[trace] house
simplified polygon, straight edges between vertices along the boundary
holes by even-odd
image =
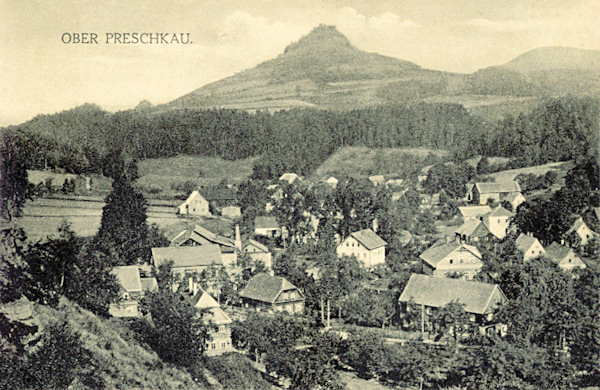
[[[197,224],[193,230],[185,230],[180,233],[171,240],[170,246],[176,247],[189,246],[196,246],[212,244],[218,245],[221,252],[221,259],[224,265],[227,266],[237,263],[237,254],[238,250],[241,250],[241,241],[239,233],[239,226],[236,225],[236,238],[234,239],[215,233]]]
[[[184,202],[178,206],[178,214],[181,215],[204,216],[210,216],[209,207],[209,202],[195,189]]]
[[[141,315],[138,309],[139,305],[139,300],[143,297],[145,292],[150,291],[156,291],[158,287],[155,277],[141,277],[140,268],[135,266],[119,266],[115,267],[111,270],[111,274],[115,275],[119,284],[119,301],[109,305],[109,314],[114,317],[136,317]]]
[[[292,184],[297,180],[299,179],[299,176],[295,173],[284,173],[279,177],[279,181],[285,181],[289,184],[291,185]]]
[[[276,276],[272,276],[265,273],[261,273],[254,276],[240,293],[243,304],[247,307],[253,307],[259,310],[263,309],[274,311],[285,311],[292,314],[297,313],[303,313],[305,298],[298,288],[284,278]]]
[[[401,187],[404,182],[404,179],[390,179],[386,181],[385,186],[391,188],[397,188]]]
[[[470,218],[474,218],[478,219],[492,211],[490,207],[486,205],[482,206],[465,206],[459,207],[459,212],[464,222],[465,221]]]
[[[492,234],[483,221],[479,219],[472,218],[468,218],[455,232],[456,237],[459,241],[471,244],[480,241],[488,240]]]
[[[354,256],[367,267],[372,267],[379,264],[385,263],[385,246],[388,244],[371,229],[365,229],[363,230],[352,233],[347,237],[337,246],[336,250],[338,257],[347,256]]]
[[[481,217],[486,226],[491,233],[498,239],[503,239],[507,234],[510,224],[510,220],[514,214],[503,207],[499,205],[495,208],[489,213]]]
[[[235,219],[241,217],[241,208],[238,206],[225,206],[227,207],[223,207],[221,211],[221,215],[230,219]]]
[[[272,216],[257,216],[255,219],[254,230],[254,234],[267,237],[277,237],[281,236],[281,229],[278,222],[276,218]]]
[[[506,196],[503,200],[507,201],[508,202],[512,205],[512,210],[516,211],[516,210],[518,206],[526,201],[526,198],[522,195],[523,194],[519,192],[517,193],[513,193]]]
[[[492,200],[498,203],[505,199],[510,195],[518,193],[521,193],[521,189],[519,185],[516,181],[506,181],[502,182],[490,182],[476,183],[470,186],[466,196],[466,200],[473,203],[484,205],[488,203]]]
[[[264,263],[267,268],[271,269],[272,265],[272,256],[268,248],[268,247],[257,241],[252,239],[248,239],[244,244],[242,248],[242,252],[248,255],[252,260],[256,261],[260,261]]]
[[[323,182],[328,185],[332,188],[336,188],[339,181],[338,179],[332,176],[331,176],[326,180]]]
[[[374,186],[384,185],[385,183],[385,179],[383,175],[371,175],[373,176],[369,176],[368,179]]]
[[[498,330],[503,328],[500,324],[494,324],[494,310],[501,304],[507,301],[506,296],[498,285],[457,279],[439,278],[418,274],[412,274],[408,282],[398,300],[405,311],[416,310],[409,303],[421,306],[420,310],[422,314],[423,322],[429,323],[436,310],[452,302],[463,304],[465,312],[471,314],[471,321],[479,325],[481,333],[486,333],[492,330]]]
[[[174,275],[182,277],[187,273],[199,273],[208,268],[216,266],[223,266],[223,263],[219,246],[215,244],[205,244],[207,245],[172,247],[152,248],[152,259],[153,265],[158,269],[161,265],[173,261],[172,269]]]
[[[587,245],[588,241],[595,237],[599,236],[597,232],[592,231],[583,220],[580,216],[566,232],[565,235],[566,240],[575,241],[573,238],[578,237],[579,241],[579,245],[583,246]],[[571,243],[574,244],[574,242]]]
[[[221,308],[219,303],[207,292],[201,289],[199,285],[190,278],[189,281],[188,294],[191,294],[190,303],[196,308],[204,311],[203,319],[209,322],[212,326],[208,333],[210,337],[206,347],[206,354],[209,356],[219,355],[234,350],[231,340],[231,325],[233,321],[225,311]]]
[[[436,277],[460,277],[466,280],[472,279],[479,271],[483,266],[481,254],[476,247],[464,243],[456,242],[450,242],[444,244],[432,246],[420,255],[422,261],[424,273]]]
[[[572,248],[567,247],[559,244],[556,242],[554,242],[545,249],[546,253],[545,257],[551,260],[561,268],[565,270],[571,270],[578,267],[581,268],[587,268],[586,264],[576,255]]]
[[[227,186],[219,185],[209,185],[211,186],[206,186],[201,189],[203,197],[211,204],[215,207],[222,207],[231,206],[237,203],[237,194],[235,189]]]
[[[525,234],[521,233],[518,237],[515,242],[516,247],[521,253],[525,261],[538,257],[545,255],[545,250],[541,244],[538,239],[529,234]]]

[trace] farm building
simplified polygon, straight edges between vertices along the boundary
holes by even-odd
[[[423,252],[420,256],[422,260],[423,268],[424,273],[436,277],[460,277],[466,280],[472,279],[479,271],[483,267],[482,256],[476,247],[464,243],[456,242],[450,242],[440,245],[435,245]]]
[[[210,216],[209,207],[209,202],[195,189],[183,203],[178,206],[178,215],[204,216]]]
[[[219,246],[215,244],[205,244],[207,245],[192,246],[152,248],[152,260],[153,264],[157,269],[161,265],[173,261],[172,269],[175,276],[183,277],[187,273],[201,272],[210,267],[219,266],[223,266],[223,263]]]
[[[259,310],[263,309],[273,311],[285,311],[292,314],[297,313],[302,313],[304,310],[304,304],[305,298],[298,288],[282,277],[272,276],[265,273],[261,273],[254,276],[240,293],[243,304],[247,307],[253,307]]]
[[[276,218],[272,216],[257,216],[255,219],[254,230],[254,234],[256,235],[268,237],[277,237],[281,236],[282,231]]]
[[[516,181],[506,181],[504,182],[490,182],[476,183],[470,186],[466,196],[466,200],[473,203],[484,205],[491,201],[498,203],[504,200],[509,196],[519,193],[521,193],[521,189],[519,185]]]

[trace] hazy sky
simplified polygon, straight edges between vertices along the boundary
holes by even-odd
[[[281,53],[289,43],[300,38],[320,23],[335,25],[358,48],[408,60],[427,68],[458,72],[471,72],[484,67],[501,64],[528,50],[542,46],[558,45],[600,50],[600,29],[598,25],[600,0],[415,0],[411,1],[393,0],[302,0],[295,1],[239,0],[108,1],[90,0],[0,0],[0,125],[19,123],[41,113],[52,113],[90,102],[111,110],[131,108],[144,98],[154,104],[165,103],[203,85],[256,65]],[[190,33],[192,45],[106,45],[104,41],[106,32]],[[98,34],[98,45],[62,44],[61,37],[64,32],[94,32]]]

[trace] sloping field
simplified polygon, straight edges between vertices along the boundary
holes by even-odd
[[[329,176],[367,176],[377,174],[381,174],[401,177],[405,177],[417,171],[423,166],[443,161],[447,158],[448,154],[447,150],[441,150],[422,148],[386,148],[376,149],[365,147],[345,147],[340,149],[326,160],[315,172],[315,176],[319,178]]]
[[[542,165],[521,168],[502,171],[485,175],[494,178],[496,182],[507,181],[513,180],[520,174],[528,174],[543,175],[549,171],[554,170],[558,175],[559,179],[562,179],[566,173],[573,165],[572,161],[568,161],[566,162],[555,162]]]
[[[199,186],[219,183],[222,179],[226,179],[228,183],[239,183],[245,181],[251,174],[256,157],[232,161],[224,160],[220,158],[199,156],[180,155],[175,157],[165,158],[146,159],[138,162],[139,179],[135,182],[144,192],[153,191],[162,197],[166,196],[172,198],[177,192],[172,188],[189,180]]]

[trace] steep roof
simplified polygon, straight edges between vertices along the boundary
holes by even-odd
[[[505,208],[500,205],[499,205],[491,211],[487,216],[496,217],[512,217],[514,214]]]
[[[516,181],[504,181],[502,182],[489,182],[475,183],[477,190],[481,193],[498,193],[517,192],[521,192],[521,189],[519,185]]]
[[[193,246],[172,247],[152,248],[152,256],[155,267],[158,267],[172,259],[174,268],[183,267],[209,266],[212,265],[223,265],[221,257],[221,253],[218,245],[212,244],[205,244],[207,245]]]
[[[195,307],[203,309],[205,308],[209,308],[218,307],[220,306],[216,300],[209,294],[206,292],[201,290],[192,298],[192,302]]]
[[[209,241],[220,245],[234,247],[235,245],[234,240],[232,239],[213,232],[199,225],[196,225],[193,232],[199,235]]]
[[[459,207],[459,211],[463,218],[475,218],[486,214],[490,212],[491,212],[491,208],[489,206],[485,205],[483,206],[467,206]]]
[[[255,219],[255,228],[264,229],[279,229],[279,225],[276,218],[272,216],[257,216]]]
[[[511,203],[513,203],[518,197],[522,197],[524,200],[525,198],[520,192],[518,193],[512,193],[506,196],[505,199],[506,200]]]
[[[262,251],[266,253],[270,251],[269,250],[268,247],[261,243],[257,241],[252,239],[248,239],[243,246],[243,248],[245,248],[249,245],[252,245],[256,247]]]
[[[561,245],[556,242],[552,242],[545,250],[548,258],[556,263],[560,263],[564,259],[572,252],[571,248]]]
[[[271,276],[265,273],[261,273],[254,276],[248,283],[244,289],[240,292],[240,296],[246,298],[258,301],[270,303],[274,303],[283,290],[298,289],[294,285],[282,277]]]
[[[471,245],[466,244],[457,242],[451,242],[445,244],[439,245],[435,245],[423,252],[420,256],[424,261],[435,267],[438,263],[449,255],[453,252],[459,250],[467,251],[471,253],[479,259],[483,258],[477,248]]]
[[[291,184],[300,177],[295,173],[284,173],[279,177],[279,181],[286,181],[290,184]]]
[[[228,201],[235,200],[237,195],[235,189],[227,187],[208,186],[201,189],[203,197],[208,201]]]
[[[148,277],[150,278],[140,278],[143,291],[154,291],[158,290],[158,286],[156,278],[152,277]]]
[[[485,237],[491,234],[490,230],[486,226],[481,220],[473,218],[468,218],[455,232],[460,235],[463,235],[475,238]]]
[[[498,285],[458,279],[432,277],[419,274],[412,274],[404,290],[399,298],[399,302],[408,302],[412,300],[414,303],[432,307],[442,307],[451,302],[456,302],[465,305],[464,310],[470,313],[483,314],[490,312],[496,303],[506,299],[504,294]]]
[[[378,248],[387,245],[387,242],[380,237],[371,229],[364,229],[350,234],[350,236],[354,238],[358,241],[368,249],[370,250]]]
[[[112,269],[111,273],[115,275],[119,283],[126,291],[131,292],[133,291],[138,292],[142,292],[142,284],[140,278],[139,268],[136,266],[117,266]]]
[[[522,252],[526,252],[533,245],[537,242],[538,242],[537,238],[521,233],[515,242],[517,249]]]
[[[578,230],[582,227],[584,227],[591,231],[585,222],[584,222],[582,217],[579,217],[566,232],[565,235],[567,235],[573,232],[579,231]]]
[[[600,220],[600,207],[593,207],[593,210],[595,215],[598,220]]]

